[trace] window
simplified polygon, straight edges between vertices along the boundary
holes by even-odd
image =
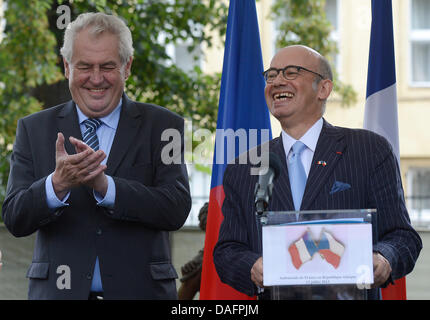
[[[167,55],[173,60],[168,62],[167,61],[166,66],[170,66],[174,64],[185,72],[191,72],[195,66],[202,68],[203,57],[203,53],[200,45],[198,45],[190,52],[188,51],[189,43],[190,41],[179,41],[175,44],[169,43],[165,45]],[[164,43],[164,37],[159,35],[158,39],[159,43]]]
[[[415,86],[430,86],[430,7],[430,0],[411,0],[411,12],[410,19],[411,23],[410,40],[411,73],[411,83]]]
[[[326,17],[333,27],[333,29],[330,35],[331,40],[336,42],[339,50],[340,44],[339,21],[339,0],[326,0],[325,10],[326,12]],[[342,74],[341,73],[340,65],[341,66],[340,60],[340,56],[339,51],[337,54],[333,54],[332,58],[333,66],[337,70],[338,74]]]
[[[4,29],[6,24],[6,20],[4,18],[4,12],[7,8],[7,4],[1,0],[0,1],[0,41],[1,43],[3,36],[4,38]]]
[[[338,30],[338,1],[336,0],[326,0],[325,10],[326,12],[326,16],[328,20],[332,25],[334,28],[334,32],[337,32]]]
[[[185,72],[189,72],[193,70],[195,66],[201,67],[201,60],[202,54],[200,46],[195,47],[190,53],[188,50],[188,44],[184,43],[179,43],[175,45],[175,51],[174,58],[175,64]]]
[[[430,168],[410,168],[407,173],[407,178],[408,194],[406,198],[409,212],[412,221],[416,224],[430,224]]]

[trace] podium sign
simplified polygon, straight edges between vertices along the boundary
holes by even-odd
[[[366,290],[373,282],[372,221],[375,217],[375,210],[328,210],[330,211],[275,212],[269,212],[260,218],[262,226],[263,272],[264,286],[273,288],[272,292],[278,292],[278,299],[280,292],[306,291],[306,287],[320,287],[317,296],[324,299],[325,294],[336,292],[335,297],[341,293],[349,292],[347,296],[353,299],[361,299]]]

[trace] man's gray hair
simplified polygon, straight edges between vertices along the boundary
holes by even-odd
[[[328,79],[332,81],[333,81],[333,74],[329,61],[323,56],[321,55],[317,58],[319,58],[319,68],[318,72],[322,75],[324,79]],[[312,85],[315,91],[316,90],[319,83],[322,79],[319,77],[315,77],[315,79]],[[324,116],[326,108],[326,104],[327,100],[323,101],[322,109],[322,113]]]
[[[90,13],[85,13],[81,14],[72,22],[67,27],[64,36],[64,41],[63,46],[60,50],[62,56],[63,56],[69,64],[72,59],[74,40],[79,32],[87,28],[91,35],[97,36],[104,32],[110,32],[118,37],[119,53],[120,60],[123,65],[125,65],[133,55],[134,50],[131,33],[129,29],[123,21],[119,17],[98,12],[99,13]]]
[[[320,56],[319,63],[319,70],[324,79],[328,79],[332,81],[333,81],[333,75],[331,67],[329,62],[324,56]]]

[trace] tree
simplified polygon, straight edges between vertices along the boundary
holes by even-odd
[[[0,203],[5,197],[5,188],[9,171],[9,159],[15,134],[17,119],[41,109],[42,105],[37,99],[31,96],[31,89],[43,83],[52,83],[60,80],[62,76],[57,66],[57,57],[55,53],[55,38],[51,33],[47,32],[48,22],[45,12],[50,8],[51,0],[33,1],[31,5],[25,1],[11,1],[7,3],[7,10],[4,15],[7,20],[4,40],[0,43]]]
[[[276,46],[279,48],[296,44],[304,44],[318,51],[330,61],[332,66],[334,66],[333,56],[339,52],[336,43],[329,37],[333,27],[327,19],[325,11],[326,0],[275,0],[271,10],[271,18],[277,22],[278,35],[276,41]],[[340,97],[342,106],[348,106],[357,102],[357,95],[351,85],[343,84],[340,80],[334,67],[334,90]]]
[[[167,54],[166,46],[181,41],[188,43],[189,52],[201,45],[212,46],[213,34],[217,34],[222,38],[226,30],[227,6],[223,1],[207,0],[117,0],[113,1],[101,0],[86,1],[82,0],[69,1],[57,0],[14,0],[7,2],[5,36],[0,45],[0,204],[3,200],[9,171],[9,159],[15,134],[17,120],[24,116],[67,100],[67,83],[64,79],[62,61],[59,52],[62,42],[64,30],[57,27],[57,22],[61,15],[56,12],[59,5],[70,7],[71,21],[82,12],[97,11],[118,15],[124,19],[132,33],[135,51],[131,75],[126,84],[126,92],[131,98],[164,106],[192,120],[200,126],[213,131],[216,127],[216,119],[220,80],[220,74],[210,75],[204,74],[198,66],[188,73],[175,66],[173,59]]]

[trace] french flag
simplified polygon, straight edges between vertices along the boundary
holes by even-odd
[[[398,121],[395,61],[392,10],[391,0],[372,0],[372,19],[369,56],[366,99],[364,121],[364,128],[377,133],[383,136],[391,143],[394,152],[400,164]]]
[[[297,270],[305,263],[311,260],[313,256],[318,250],[314,242],[311,238],[308,230],[300,239],[290,245],[288,249],[292,260],[292,263]]]
[[[372,0],[372,18],[369,57],[366,100],[364,120],[364,128],[375,132],[385,137],[391,144],[400,166],[399,138],[398,129],[398,115],[394,44],[392,12],[392,4],[391,0]],[[395,281],[395,285],[389,285],[381,290],[383,300],[406,300],[406,281],[404,277]]]
[[[318,247],[319,251],[318,252],[321,256],[324,259],[336,269],[338,268],[343,254],[345,249],[343,245],[338,241],[328,232],[324,230],[322,233],[321,239]]]

